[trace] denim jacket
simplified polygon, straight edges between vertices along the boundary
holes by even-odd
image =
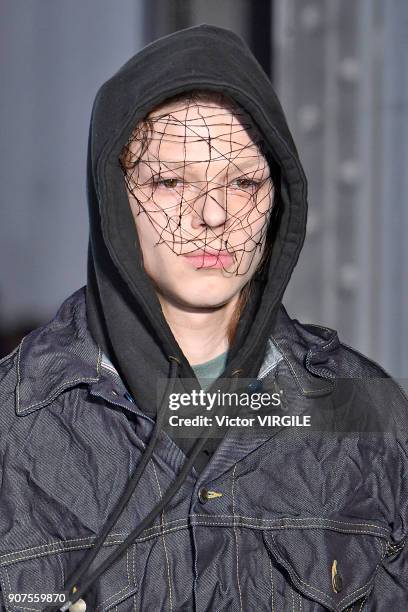
[[[404,428],[406,400],[392,380],[385,396],[369,400],[374,415],[393,410],[397,431],[374,435],[300,431],[295,428],[268,429],[254,436],[243,436],[231,428],[200,475],[193,469],[172,501],[119,560],[104,573],[84,597],[88,611],[149,612],[239,612],[404,611],[408,610],[407,490],[407,434]],[[17,349],[0,362],[0,565],[1,609],[9,612],[43,610],[46,604],[16,595],[61,593],[66,578],[95,540],[112,507],[142,455],[153,427],[153,420],[137,408],[117,372],[92,339],[87,326],[84,287],[67,299],[51,322],[27,335]],[[293,321],[282,306],[258,379],[284,389],[286,401],[311,415],[318,399],[330,396],[338,378],[389,379],[380,367],[341,343],[335,331]],[[176,442],[164,432],[133,496],[95,561],[98,565],[152,508],[174,479],[186,458]]]

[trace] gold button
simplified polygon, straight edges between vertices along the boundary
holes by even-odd
[[[222,497],[223,494],[219,492],[210,490],[204,487],[203,487],[199,490],[198,495],[199,499],[201,503],[205,503],[210,500]]]
[[[203,487],[199,490],[198,495],[199,499],[202,504],[203,502],[203,504],[207,502],[209,498],[208,495],[208,489],[204,487]]]
[[[68,612],[85,612],[86,610],[86,604],[84,600],[80,598],[81,599],[79,599],[69,607]]]
[[[337,561],[338,560],[334,560],[332,566],[332,586],[334,593],[338,593],[342,590],[343,586],[343,582],[339,569],[339,565]]]

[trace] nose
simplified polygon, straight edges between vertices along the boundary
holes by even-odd
[[[214,187],[207,190],[199,196],[195,202],[193,209],[192,225],[194,229],[198,229],[204,225],[214,228],[225,224],[227,219],[225,187]]]

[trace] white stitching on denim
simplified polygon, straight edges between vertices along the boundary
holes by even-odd
[[[135,555],[136,548],[136,544],[132,544],[132,569],[133,583],[135,587],[137,586],[138,591],[140,590],[140,586],[139,582],[136,586],[136,576],[135,567],[136,553]],[[134,612],[137,612],[137,605],[136,592],[133,596],[133,608]]]
[[[193,597],[196,597],[196,588],[198,573],[198,565],[197,563],[198,555],[196,543],[196,536],[197,538],[194,528],[194,523],[191,523],[192,527],[191,531],[192,531],[193,538],[194,544],[194,571],[195,571],[193,583]]]
[[[232,484],[231,488],[232,500],[232,505],[233,527],[235,539],[236,551],[236,561],[237,581],[239,594],[240,606],[240,612],[243,612],[242,591],[241,591],[239,563],[239,552],[238,533],[236,528],[235,519],[235,500],[234,496],[235,474],[237,464],[235,464],[232,475]]]
[[[388,553],[388,550],[392,553],[396,552],[404,548],[405,546],[405,542],[404,542],[397,545],[388,544],[388,548],[387,551]]]
[[[65,577],[63,564],[61,558],[61,554],[57,554],[57,559],[59,563],[61,571],[61,588],[63,588],[65,583]]]
[[[287,585],[291,594],[292,604],[292,612],[295,612],[295,605],[294,592],[292,587],[288,582]]]
[[[135,587],[136,585],[136,581],[135,562],[136,557],[135,552],[136,544],[133,544],[132,547],[132,571],[133,583]],[[140,585],[137,586],[140,587]]]
[[[235,520],[237,523],[237,518],[241,518],[241,526],[245,526],[256,527],[260,529],[276,529],[276,530],[308,528],[327,529],[343,533],[363,534],[384,537],[389,537],[389,534],[386,530],[375,525],[367,524],[366,525],[378,531],[375,532],[359,529],[342,528],[331,524],[332,523],[340,523],[340,525],[347,525],[356,526],[351,523],[343,523],[340,521],[333,521],[326,519],[314,518],[315,522],[305,523],[298,525],[288,521],[283,525],[265,525],[262,523],[271,522],[280,523],[282,519],[257,519],[253,517],[239,517],[235,514]],[[246,523],[245,520],[259,520],[259,524]],[[291,519],[291,521],[304,521],[302,520],[312,521],[312,519]],[[227,515],[212,515],[212,519],[222,516],[232,518]],[[318,519],[324,522],[323,524],[317,524]],[[195,515],[197,516],[208,517],[207,515]],[[202,524],[206,524],[204,520]]]
[[[274,587],[272,567],[272,563],[270,555],[268,555],[269,562],[270,568],[270,572],[271,592],[271,612],[275,612],[274,603]]]
[[[39,545],[39,546],[21,550],[22,551],[15,551],[11,553],[6,553],[0,557],[0,559],[4,559],[8,557],[13,556],[18,553],[23,553],[32,551],[36,550],[50,546],[56,546],[59,544],[87,541],[91,544],[91,542],[96,538],[92,538],[86,537],[88,538],[80,538],[76,539],[57,542],[49,544]],[[69,549],[64,547],[61,549],[51,550],[49,554],[57,553]],[[22,557],[21,561],[27,558],[26,557]],[[39,555],[35,555],[35,557],[41,556],[41,552]],[[8,565],[7,560],[4,565]],[[115,535],[121,535],[119,534],[112,534]],[[33,557],[27,557],[28,559]],[[0,563],[0,566],[4,564]]]
[[[364,585],[345,597],[342,601],[343,601],[355,595],[359,591],[366,587],[370,581]],[[380,560],[375,569],[377,570],[380,564],[384,557],[385,552],[388,548],[385,542],[384,545],[381,544],[383,548],[383,554]],[[11,591],[11,588],[10,582],[6,566],[4,569],[9,583],[9,587]],[[302,583],[308,586],[317,591],[319,590],[314,588],[310,585],[299,579]],[[174,531],[181,528],[177,527],[167,531]],[[32,608],[23,608],[29,610],[37,610]],[[220,526],[220,523],[214,523],[212,524]],[[67,550],[75,550],[75,547],[70,549],[64,549]],[[225,526],[232,526],[229,524],[225,524]],[[321,593],[326,597],[326,596],[322,591]],[[85,537],[81,540],[86,539]],[[339,606],[340,604],[342,602],[339,602]],[[213,523],[208,523],[211,524]]]
[[[7,582],[8,584],[8,588],[10,594],[11,592],[11,585],[8,573],[7,568],[4,568]],[[5,602],[7,598],[6,595],[6,591],[4,594],[4,602]],[[13,609],[13,607],[11,604],[9,605],[10,609]]]
[[[9,609],[12,610],[16,610],[16,612],[20,612],[20,610],[27,610],[31,611],[38,612],[42,609],[38,608],[32,608],[26,607],[19,605],[18,609],[14,605],[10,604],[9,605]],[[3,568],[5,569],[6,577],[8,583],[9,589],[9,593],[13,592],[12,591],[11,588],[11,584],[7,568]]]
[[[141,594],[141,590],[142,591],[140,582],[138,580],[137,585],[137,593],[134,594],[133,599],[134,610],[137,612],[138,607],[140,611],[141,609],[141,605],[139,602],[139,607],[137,603],[137,599],[138,597],[140,602]],[[136,587],[136,572],[135,568],[136,558],[136,544],[133,544],[133,565],[133,570],[134,584]]]
[[[127,549],[126,554],[126,567],[128,582],[127,586],[126,586],[122,588],[117,592],[112,595],[111,595],[101,602],[101,604],[97,607],[95,612],[101,611],[103,610],[103,606],[109,601],[113,599],[117,596],[121,594],[125,591],[132,589],[132,585],[130,584],[129,571],[129,558],[128,553],[129,549]],[[116,563],[119,563],[120,559],[118,559]]]
[[[172,591],[172,586],[170,568],[165,538],[162,532],[162,538],[165,555],[166,561],[167,573],[169,589],[170,612],[172,612],[173,608]],[[151,460],[151,464],[153,468],[155,476],[159,491],[160,497],[159,502],[162,498],[162,492],[157,473],[153,458],[152,456]],[[164,508],[161,514],[161,521],[162,527],[164,530]]]
[[[287,572],[288,572],[293,582],[296,582],[296,580],[303,584],[305,589],[307,592],[310,588],[318,593],[326,600],[332,603],[334,601],[331,597],[327,596],[324,592],[310,585],[297,576],[297,574],[291,569],[286,568],[286,565],[285,568]],[[273,539],[273,534],[272,537]],[[310,596],[310,591],[309,594]]]
[[[243,517],[236,515],[216,515],[192,514],[185,518],[175,519],[165,524],[170,525],[184,520],[184,524],[162,530],[161,526],[147,529],[142,533],[155,529],[158,534],[151,534],[138,538],[136,542],[143,542],[162,533],[167,533],[186,528],[190,525],[207,525],[232,526],[231,523],[213,522],[194,520],[198,517],[202,517],[213,520],[219,517],[237,519],[241,520],[242,526],[269,531],[273,529],[279,530],[283,530],[287,528],[310,528],[327,529],[343,533],[372,535],[376,537],[378,535],[367,530],[347,529],[342,529],[329,525],[321,525],[312,523],[304,525],[292,525],[292,521],[312,520],[310,519],[291,519],[291,523],[276,526],[270,525],[264,525],[261,523],[281,521],[281,519],[258,519],[255,517]],[[16,562],[23,561],[49,554],[53,554],[70,550],[76,550],[88,547],[87,545],[71,546],[69,547],[65,545],[68,544],[87,542],[90,547],[95,538],[87,537],[55,542],[8,553],[6,553],[0,556],[0,567],[13,564]],[[39,554],[28,555],[24,555],[17,557],[8,562],[7,559],[19,553],[26,553],[32,551],[38,551],[48,547],[51,549],[47,552],[39,552]],[[384,529],[372,524],[364,523],[359,525],[366,525],[375,529],[388,536],[388,534]],[[346,525],[357,526],[352,523],[330,520],[331,523],[338,523]],[[116,544],[122,542],[122,540],[109,540],[108,545]],[[119,532],[111,534],[109,536],[121,536],[125,537],[126,534]],[[252,520],[258,520],[260,523],[251,523]],[[315,518],[314,521],[318,521],[320,518]],[[328,522],[327,518],[322,520]]]
[[[399,544],[393,545],[389,543],[388,542],[387,549],[387,556],[391,556],[398,552],[402,550],[408,542],[407,540],[405,540]]]
[[[129,547],[127,548],[126,557],[126,570],[128,582],[129,585],[131,585],[131,581],[129,567],[129,551],[132,549]],[[132,586],[134,586],[133,584]]]
[[[240,526],[245,527],[253,528],[270,532],[271,531],[278,531],[287,529],[292,527],[282,526],[284,527],[271,527],[261,526],[256,524],[248,523],[241,523]],[[352,535],[369,535],[375,537],[381,537],[376,535],[369,531],[355,531],[343,530],[338,528],[330,527],[328,530],[334,531],[342,533],[346,533]],[[191,524],[195,525],[199,525],[220,526],[224,526],[229,527],[233,526],[231,522],[224,522],[220,521],[216,522],[204,521],[192,521]],[[306,528],[311,528],[322,529],[321,525],[311,525]],[[298,529],[298,526],[294,526],[293,529]]]
[[[24,341],[24,337],[19,344],[18,351],[16,368],[17,372],[16,394],[16,400],[17,412],[19,412],[20,398],[20,363],[21,349]]]
[[[362,590],[374,580],[374,577],[377,573],[379,567],[383,560],[385,556],[387,547],[387,543],[380,541],[381,551],[381,556],[374,570],[371,578],[362,586],[343,598],[338,604],[339,605],[343,604],[342,603],[348,599],[350,599],[355,596],[355,594]],[[368,594],[366,594],[367,598]]]
[[[57,542],[23,550],[5,554],[0,557],[0,567],[35,558],[49,554],[53,554],[70,550],[76,550],[88,547],[82,545],[70,547],[63,546],[59,548],[56,547],[62,544],[88,541],[90,547],[95,538],[79,538],[61,542]],[[358,530],[342,529],[332,526],[323,526],[318,524],[296,525],[288,524],[275,526],[265,525],[249,522],[252,520],[258,520],[262,523],[271,521],[275,521],[278,519],[257,519],[254,517],[242,517],[235,515],[235,519],[241,519],[241,526],[269,531],[276,530],[307,528],[326,529],[342,533],[366,535],[371,535],[375,537],[378,535],[366,530]],[[151,534],[138,538],[135,542],[143,542],[149,539],[165,533],[169,533],[181,529],[187,528],[189,524],[193,525],[234,526],[230,523],[221,521],[215,522],[193,520],[197,517],[204,517],[208,519],[217,519],[218,516],[230,518],[234,519],[231,515],[218,515],[210,516],[202,514],[196,515],[192,514],[186,519],[175,519],[165,524],[169,525],[181,521],[186,521],[183,525],[166,529],[156,526],[154,529],[158,532],[155,534]],[[25,553],[31,550],[39,550],[47,547],[54,547],[50,551],[37,554],[19,556],[10,561],[5,560],[9,557],[12,557],[18,553]],[[110,540],[108,545],[121,544],[123,540]],[[383,529],[373,525],[368,526],[382,530],[383,535],[388,535]],[[119,532],[110,536],[124,535]],[[351,523],[343,523],[346,525],[354,525]],[[301,519],[291,519],[291,521],[296,520],[303,520]]]
[[[320,347],[320,350],[327,350],[336,340],[339,342],[340,342],[336,331],[332,330],[332,337],[330,338],[328,343],[324,344]]]
[[[361,603],[359,609],[358,608],[357,612],[361,612],[361,609],[362,611],[364,605],[367,600],[367,597],[365,597],[365,598],[361,600]]]
[[[363,609],[368,599],[368,595],[367,594],[363,600],[362,599],[361,605],[358,612],[362,612]]]
[[[7,553],[1,556],[0,559],[7,558],[5,557],[11,556],[17,553],[21,553],[28,552],[49,546],[55,545],[63,543],[69,543],[86,541],[92,541],[96,538],[86,537],[88,538],[79,538],[75,539],[56,542],[48,544],[40,545],[35,547],[27,548],[29,549],[24,549],[10,553]],[[112,534],[115,535],[121,535],[119,534]]]
[[[54,554],[59,552],[63,552],[73,550],[80,550],[89,547],[93,544],[89,544],[89,546],[85,546],[81,545],[69,547],[65,547],[48,552],[35,555],[25,556],[19,558],[15,558],[13,561],[9,562],[2,563],[0,567],[5,567],[21,561],[23,562],[28,560],[38,558],[50,554]],[[162,530],[156,535],[160,535],[163,533],[168,533],[179,530],[183,529],[188,528],[189,525],[187,521],[185,524],[170,529]],[[135,542],[143,542],[157,536],[147,535],[149,536],[138,538]],[[109,545],[124,543],[123,540],[110,540]],[[8,553],[4,556],[8,556],[16,553]],[[226,524],[227,527],[232,525]]]
[[[381,556],[374,570],[371,578],[364,585],[353,591],[338,602],[339,606],[348,599],[352,599],[355,595],[357,593],[362,590],[366,588],[368,584],[373,581],[374,577],[377,572],[378,569],[384,558],[386,550],[386,543],[384,543],[381,539],[380,544],[381,548],[380,553],[381,551]]]
[[[10,563],[2,563],[1,559],[7,559],[7,557],[13,556],[18,553],[24,553],[50,547],[51,549],[48,554],[52,554],[60,552],[64,552],[64,550],[75,550],[72,548],[69,549],[64,547],[53,550],[55,547],[69,543],[69,544],[88,541],[90,545],[97,538],[93,537],[87,537],[85,538],[79,538],[54,542],[12,552],[0,555],[0,566]],[[157,531],[157,535],[161,535],[163,529],[159,526],[155,526],[150,528],[145,529],[142,533],[153,531]],[[188,524],[188,517],[186,518],[175,519],[166,523],[167,526],[184,520],[186,527]],[[110,537],[117,536],[121,536],[125,537],[127,534],[123,532],[110,533]],[[144,541],[148,538],[143,537],[135,541]],[[116,540],[111,542],[109,540],[109,545],[112,543],[118,543]],[[45,553],[40,553],[39,555],[35,555],[34,557],[38,557]],[[18,560],[25,560],[24,556]],[[31,556],[27,556],[27,558],[34,558]]]
[[[97,382],[100,377],[100,367],[102,355],[102,351],[98,347],[97,372],[97,377],[86,377],[78,378],[67,381],[65,381],[54,390],[50,395],[38,402],[31,404],[20,410],[20,385],[21,381],[20,374],[20,364],[21,348],[25,338],[22,339],[19,349],[17,364],[17,374],[16,397],[16,405],[18,414],[42,405],[45,403],[50,403],[54,401],[62,390],[78,382]]]
[[[291,577],[293,582],[297,581],[303,584],[306,591],[311,589],[313,591],[317,592],[322,597],[333,604],[335,604],[335,600],[319,589],[309,584],[303,580],[291,569],[286,568],[286,569]],[[350,599],[356,595],[360,591],[366,588],[369,583],[373,580],[373,577],[362,586],[356,589],[347,595],[341,600],[336,604],[339,606],[348,599]],[[383,547],[383,543],[381,540],[380,544],[382,548],[382,555],[374,570],[373,575],[374,576],[378,568],[384,557],[386,548],[386,543]],[[270,535],[275,543],[275,546],[277,546],[273,534]]]
[[[338,528],[334,527],[327,527],[323,529],[354,535],[369,535],[375,537],[382,537],[371,532],[362,530],[358,531],[352,531]],[[247,522],[248,523],[241,523],[241,527],[247,527],[267,531],[269,532],[274,530],[278,531],[288,529],[288,526],[269,527],[251,523]],[[231,523],[224,522],[196,521],[191,521],[192,525],[224,526],[231,527]],[[309,525],[305,528],[311,528],[322,529],[322,525]],[[299,529],[299,526],[291,526],[295,529]]]
[[[328,386],[321,388],[312,390],[308,390],[304,389],[299,378],[298,377],[290,361],[286,355],[284,350],[281,347],[278,341],[272,336],[271,336],[274,342],[277,346],[278,350],[280,350],[285,360],[297,382],[300,388],[305,395],[311,395],[332,389]]]
[[[226,518],[238,518],[246,520],[259,520],[263,522],[280,522],[283,520],[288,521],[288,525],[292,523],[299,522],[309,521],[313,524],[320,520],[325,522],[328,524],[338,524],[347,526],[358,527],[371,527],[378,530],[382,532],[386,535],[388,535],[386,529],[374,524],[370,523],[354,523],[342,521],[331,519],[327,519],[323,517],[298,518],[282,519],[259,519],[256,517],[251,517],[236,515],[215,514],[210,517],[215,518],[219,517]],[[210,515],[204,514],[197,514],[189,515],[193,517],[199,516],[202,517],[207,517]],[[287,526],[285,524],[283,527]]]
[[[326,594],[325,592],[315,587],[314,587],[305,581],[300,578],[295,571],[293,571],[291,567],[290,571],[285,565],[285,568],[288,572],[294,582],[298,581],[307,587],[308,588],[304,590],[306,590],[310,589],[320,594],[323,598],[327,600],[327,601],[334,602],[334,599]],[[272,533],[271,536],[274,542],[276,547],[278,548],[274,537]],[[359,590],[364,587],[361,587]]]
[[[75,540],[66,540],[62,542],[56,542],[52,544],[44,544],[40,546],[2,555],[0,559],[6,560],[0,563],[0,566],[9,565],[18,561],[22,561],[48,554],[52,554],[69,550],[77,550],[88,546],[79,546],[57,548],[57,546],[63,544],[88,541],[90,547],[95,538],[79,538]],[[359,529],[342,529],[330,525],[326,526],[311,523],[306,525],[293,525],[290,523],[283,525],[265,525],[249,522],[252,520],[258,520],[262,523],[273,519],[257,519],[253,517],[242,517],[235,515],[235,521],[239,518],[242,522],[242,526],[268,530],[299,529],[330,529],[341,533],[362,534],[377,536],[378,535],[370,531]],[[203,514],[198,515],[190,515],[190,521],[192,525],[218,525],[228,527],[233,526],[233,523],[221,522],[195,521],[195,517],[202,517],[213,520],[221,517],[234,518],[230,515],[218,515],[210,516]],[[176,522],[185,521],[185,524],[163,530],[155,526],[156,534],[150,534],[137,539],[136,542],[144,542],[149,539],[163,533],[167,533],[188,527],[189,522],[185,519],[176,519],[167,523],[169,525]],[[11,557],[19,553],[24,553],[33,550],[37,551],[48,546],[54,546],[51,550],[47,552],[19,557],[11,561],[6,561],[7,557]],[[110,540],[108,545],[119,544],[123,540]],[[125,535],[120,533],[111,534],[111,536]],[[353,523],[343,523],[347,525]],[[384,535],[387,535],[384,529]]]

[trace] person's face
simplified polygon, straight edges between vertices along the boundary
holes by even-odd
[[[153,125],[152,137],[135,168],[128,172],[129,199],[142,251],[145,271],[151,279],[160,298],[187,309],[219,307],[236,297],[254,273],[263,253],[266,231],[273,200],[273,187],[267,162],[256,144],[256,132],[248,123],[248,119],[212,102],[173,102],[150,114]],[[141,146],[136,138],[130,145],[130,152],[138,159]]]

